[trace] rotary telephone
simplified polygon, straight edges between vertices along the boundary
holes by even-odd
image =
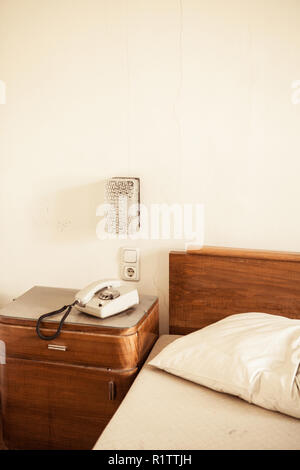
[[[139,303],[139,298],[137,289],[133,289],[122,284],[120,280],[101,280],[93,283],[78,292],[75,296],[75,301],[77,301],[76,308],[82,312],[101,318],[105,318],[121,312]]]
[[[102,319],[122,312],[139,303],[139,297],[137,289],[123,285],[120,280],[110,280],[106,279],[104,280],[96,281],[76,293],[75,300],[72,304],[64,306],[58,310],[44,314],[37,319],[36,332],[41,339],[48,340],[55,339],[59,334],[66,319],[73,307],[75,307],[82,312]],[[46,336],[41,333],[40,328],[40,324],[45,318],[56,315],[65,311],[66,310],[61,320],[58,328],[55,334],[51,336]]]

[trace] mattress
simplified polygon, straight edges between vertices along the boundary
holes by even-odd
[[[191,450],[196,449],[200,450],[277,449],[300,449],[300,420],[250,404],[236,397],[217,392],[154,368],[146,363],[137,377],[125,398],[115,414],[103,432],[95,445],[94,450],[123,450],[127,449],[148,450]],[[150,355],[147,362],[168,344],[180,336],[164,335],[159,338]]]

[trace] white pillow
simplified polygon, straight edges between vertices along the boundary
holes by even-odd
[[[183,378],[203,385],[218,391],[238,396],[247,401],[268,409],[275,410],[295,417],[300,418],[300,374],[297,378],[300,361],[300,320],[290,319],[280,316],[261,313],[246,313],[233,315],[174,341],[159,353],[149,364]]]

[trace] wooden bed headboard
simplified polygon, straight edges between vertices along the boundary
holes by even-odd
[[[293,318],[300,318],[300,253],[282,252],[212,247],[204,247],[200,250],[181,252],[171,252],[169,260],[170,334],[186,334],[201,328],[232,314],[247,312],[262,312],[287,316]]]

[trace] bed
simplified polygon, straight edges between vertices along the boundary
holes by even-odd
[[[142,369],[122,403],[95,445],[94,450],[153,449],[183,450],[190,449],[300,449],[300,420],[278,412],[268,410],[227,394],[218,392],[167,373],[148,364],[164,347],[183,335],[199,329],[235,313],[252,312],[263,312],[300,319],[300,255],[291,253],[227,249],[207,247],[199,251],[170,253],[170,335],[161,336],[154,347],[147,362]]]

